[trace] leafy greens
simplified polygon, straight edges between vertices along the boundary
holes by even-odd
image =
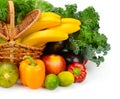
[[[0,0],[0,20],[4,21],[4,23],[7,19],[8,10],[7,6],[8,4],[8,0]]]
[[[59,8],[54,8],[53,11],[54,12],[62,16],[63,17],[70,17],[75,18],[81,21],[81,29],[75,33],[71,34],[70,34],[66,47],[67,50],[72,51],[74,52],[72,53],[78,54],[76,55],[80,54],[84,56],[84,58],[90,60],[94,62],[99,66],[101,62],[105,61],[104,60],[104,57],[110,49],[110,44],[107,43],[107,37],[103,34],[99,33],[99,14],[95,11],[94,7],[90,6],[83,10],[84,11],[78,11],[77,13],[77,6],[76,4],[73,4],[69,5],[65,5],[65,9],[58,7]]]

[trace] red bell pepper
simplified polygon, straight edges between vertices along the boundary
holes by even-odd
[[[82,64],[79,62],[73,62],[73,63],[68,65],[67,70],[72,73],[73,73],[74,77],[74,82],[82,82],[86,77],[86,73],[87,75],[86,70],[86,66],[85,68],[84,64]]]

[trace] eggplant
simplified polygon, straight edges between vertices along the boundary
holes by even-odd
[[[67,65],[72,64],[70,63],[77,62],[84,63],[84,57],[81,55],[80,54],[76,55],[74,53],[70,52],[65,52],[61,53],[61,56],[63,56],[65,60]]]
[[[44,53],[51,54],[52,53],[53,54],[54,52],[54,54],[59,53],[60,53],[65,46],[66,45],[66,41],[60,41],[58,42],[51,42],[46,44],[46,47]]]

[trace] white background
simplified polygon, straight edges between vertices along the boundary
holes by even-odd
[[[29,88],[18,84],[12,87],[7,89],[3,88],[0,87],[0,99],[5,99],[9,98],[16,99],[27,99],[29,98],[34,99],[32,98],[40,99],[47,98],[52,99],[56,99],[63,98],[63,99],[67,98],[90,99],[110,99],[108,98],[115,99],[120,99],[120,94],[119,96],[120,90],[120,67],[119,60],[120,52],[119,54],[120,48],[120,43],[119,45],[120,39],[119,35],[120,33],[120,14],[119,16],[120,11],[119,10],[120,6],[118,2],[118,0],[47,0],[56,6],[62,6],[66,4],[70,4],[77,3],[78,5],[78,10],[82,10],[89,6],[94,6],[95,10],[99,12],[100,18],[100,32],[105,34],[108,38],[108,41],[111,45],[111,50],[105,58],[105,62],[100,65],[100,67],[95,67],[97,66],[93,63],[89,62],[86,67],[87,67],[87,76],[85,81],[81,83],[70,85],[72,86],[66,87],[59,87],[56,89],[52,91],[45,89],[41,88],[36,90],[33,90]]]

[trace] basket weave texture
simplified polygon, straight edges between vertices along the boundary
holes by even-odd
[[[44,45],[39,48],[26,45],[19,43],[15,41],[16,39],[17,38],[29,28],[30,28],[31,25],[36,21],[37,17],[36,18],[34,17],[37,16],[37,9],[36,11],[32,11],[32,13],[29,13],[25,18],[22,23],[16,26],[15,25],[15,21],[14,23],[15,17],[14,6],[13,1],[8,1],[8,5],[9,15],[8,13],[7,23],[5,23],[1,21],[0,22],[0,37],[5,39],[9,42],[0,44],[0,62],[5,61],[10,61],[16,63],[14,64],[18,64],[21,60],[22,61],[23,56],[28,55],[33,57],[34,58],[40,58],[40,57],[42,54],[45,47],[45,45]],[[36,19],[34,21],[33,17],[34,18]]]

